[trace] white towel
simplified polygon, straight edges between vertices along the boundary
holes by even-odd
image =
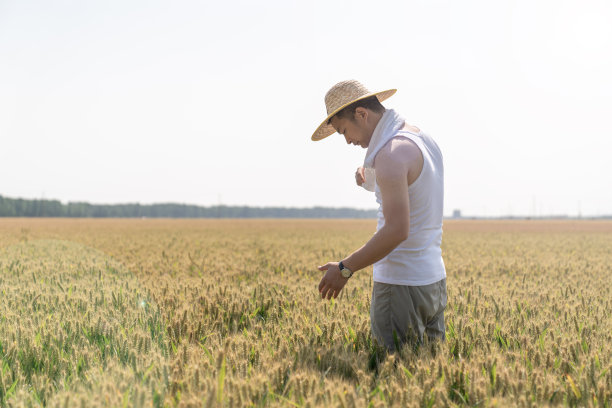
[[[387,109],[378,123],[371,137],[366,154],[363,166],[365,170],[365,181],[362,185],[362,187],[369,191],[375,191],[375,178],[374,161],[377,154],[382,147],[391,139],[396,136],[398,131],[404,127],[405,119],[392,109]]]

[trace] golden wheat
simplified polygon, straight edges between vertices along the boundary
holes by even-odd
[[[370,338],[368,310],[371,291],[371,267],[356,274],[336,301],[321,301],[316,288],[321,275],[314,267],[324,262],[340,259],[368,239],[375,228],[374,221],[316,220],[42,220],[10,219],[0,220],[0,406],[28,406],[39,402],[46,406],[417,406],[612,406],[611,222],[581,221],[446,222],[443,249],[448,274],[447,341],[404,346],[401,351],[388,357]]]

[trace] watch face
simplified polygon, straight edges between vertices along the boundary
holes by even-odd
[[[343,277],[348,278],[351,276],[351,271],[346,268],[345,268],[341,270],[341,273]]]

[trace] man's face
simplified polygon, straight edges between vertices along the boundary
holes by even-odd
[[[365,127],[365,123],[360,123],[359,116],[354,120],[352,120],[348,117],[337,118],[336,116],[331,119],[331,124],[338,133],[344,136],[347,143],[361,146],[363,148],[367,148],[371,138],[371,133],[368,133]]]

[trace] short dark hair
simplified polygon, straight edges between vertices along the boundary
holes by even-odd
[[[328,120],[328,124],[331,124],[332,117],[344,118],[349,117],[353,121],[355,112],[358,107],[362,107],[373,111],[377,113],[383,113],[385,109],[376,96],[372,96],[357,101],[347,106],[341,110],[333,116]]]

